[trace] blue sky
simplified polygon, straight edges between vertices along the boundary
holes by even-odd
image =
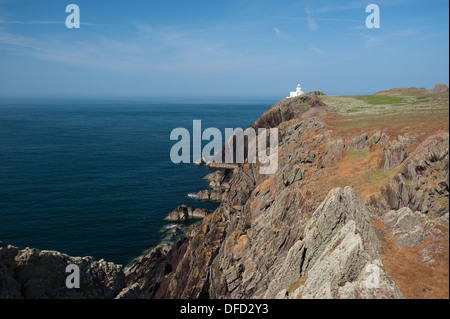
[[[330,94],[369,94],[393,87],[433,87],[436,82],[449,83],[449,0],[420,1],[416,0],[342,0],[259,1],[167,0],[163,1],[49,0],[0,0],[0,97],[68,97],[72,98],[105,97],[117,98],[130,97],[256,97],[283,98],[301,82],[305,91],[320,90]],[[366,29],[366,5],[376,3],[381,9],[381,29]],[[67,29],[65,7],[71,3],[78,4],[81,12],[81,29]]]

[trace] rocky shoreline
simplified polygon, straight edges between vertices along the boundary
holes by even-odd
[[[10,245],[4,248],[0,241],[0,299],[113,299],[125,288],[125,274],[122,266],[102,260],[97,261],[90,257],[73,257],[54,251],[44,251],[28,248],[21,250]],[[80,270],[80,289],[68,289],[65,284],[67,275],[66,267],[72,264],[78,266]]]
[[[121,265],[101,260],[97,261],[92,257],[72,257],[56,251],[43,251],[28,247],[22,250],[10,245],[4,247],[0,240],[0,299],[124,299],[146,299],[146,294],[140,289],[138,284],[129,279],[136,270],[137,261],[147,260],[147,253],[137,257],[130,267],[125,268]],[[211,211],[203,208],[191,207],[181,204],[164,219],[173,223],[165,227],[167,235],[157,247],[149,250],[151,256],[164,255],[174,246],[173,241],[178,242],[189,235],[195,224],[186,224],[186,222],[195,220],[199,221],[209,215]],[[227,184],[223,185],[227,173],[219,170],[205,176],[210,182],[212,191],[216,194],[221,192],[217,199],[205,198],[197,198],[201,200],[220,201],[222,194],[227,188]],[[67,274],[66,267],[72,264],[79,266],[81,276],[79,281],[83,283],[80,289],[67,289],[65,282]],[[211,192],[210,189],[202,192]],[[155,257],[151,257],[152,262]]]
[[[185,238],[175,243],[160,246],[136,262],[127,276],[127,285],[141,291],[146,298],[328,298],[406,298],[411,280],[403,280],[404,274],[397,272],[404,266],[387,256],[389,245],[420,252],[418,267],[448,267],[448,131],[431,133],[424,139],[424,133],[396,133],[379,130],[371,130],[339,136],[328,128],[323,121],[304,114],[318,114],[310,110],[317,106],[323,107],[316,94],[296,100],[282,101],[270,109],[255,123],[255,127],[277,127],[281,130],[280,169],[273,177],[258,176],[258,166],[245,164],[228,171],[216,171],[208,176],[212,191],[199,193],[201,199],[220,199],[222,204],[197,226],[190,229]],[[379,192],[363,198],[353,187],[326,189],[341,161],[349,156],[373,158],[374,167],[386,181]],[[367,284],[370,279],[370,269],[377,269],[379,275],[376,289]],[[423,279],[427,286],[439,285],[429,279]],[[433,288],[422,289],[430,293]],[[443,279],[448,281],[448,272]]]
[[[166,217],[173,224],[170,238],[136,260],[125,273],[122,266],[89,258],[75,258],[60,253],[0,246],[0,298],[113,298],[126,299],[145,298],[168,299],[229,298],[233,299],[386,298],[390,299],[438,296],[448,296],[448,288],[449,190],[449,141],[448,126],[428,129],[419,121],[409,121],[407,130],[402,120],[391,125],[384,119],[381,127],[367,125],[343,130],[348,121],[338,125],[335,112],[327,118],[315,116],[328,108],[321,92],[313,92],[299,97],[281,101],[265,112],[254,124],[254,128],[278,127],[279,131],[279,169],[274,175],[259,175],[259,164],[241,164],[231,169],[219,168],[206,176],[211,188],[198,193],[198,199],[221,202],[214,212],[182,204]],[[65,267],[72,262],[79,265],[82,273],[83,289],[69,291],[64,287]],[[439,86],[439,90],[423,94],[448,101],[448,91]],[[199,221],[183,228],[182,223],[195,220]]]
[[[193,207],[189,207],[183,204],[179,206],[166,217],[167,222],[168,221],[177,222],[187,221],[190,219],[200,219],[206,217],[209,213],[210,215],[211,211],[207,209]]]

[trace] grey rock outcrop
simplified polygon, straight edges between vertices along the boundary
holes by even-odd
[[[433,89],[428,90],[428,93],[431,94],[435,94],[444,93],[449,91],[449,89],[447,85],[442,83],[437,83]]]
[[[430,137],[421,144],[418,148],[419,151],[404,162],[400,172],[395,176],[391,182],[382,189],[382,194],[383,200],[376,204],[377,208],[382,211],[398,210],[403,207],[408,207],[413,211],[419,211],[425,214],[431,213],[439,216],[443,216],[449,212],[448,200],[449,196],[449,137],[448,133],[439,133]],[[429,182],[434,180],[438,182],[433,185]]]
[[[91,257],[73,257],[53,251],[42,251],[28,248],[21,250],[12,246],[0,247],[0,299],[84,299],[111,299],[118,295],[125,286],[125,275],[121,266],[102,260],[96,261]],[[70,264],[78,265],[80,272],[80,289],[67,289],[66,284],[66,278],[70,274],[66,272],[66,267]]]
[[[219,202],[223,199],[223,194],[221,191],[215,190],[202,190],[204,191],[200,191],[197,195],[197,199],[200,200],[210,201]]]
[[[305,229],[304,239],[299,241],[290,249],[283,265],[269,286],[266,297],[307,298],[319,298],[323,299],[338,298],[403,298],[402,294],[391,277],[384,270],[379,253],[381,248],[370,220],[370,214],[352,188],[347,187],[343,190],[338,188],[331,191],[325,200],[314,213]],[[374,269],[376,272],[376,284],[371,281]]]
[[[117,299],[132,299],[153,298],[159,285],[157,278],[161,278],[172,272],[172,266],[170,260],[172,247],[176,247],[176,244],[164,244],[155,248],[148,254],[139,258],[127,272],[126,282],[127,280],[127,286],[117,297]]]
[[[230,181],[232,174],[233,176],[232,170],[228,169],[218,169],[205,177],[210,183],[211,190],[203,190],[197,193],[197,200],[220,202],[229,191],[231,186],[230,185]]]
[[[209,214],[210,212],[208,209],[192,207],[188,207],[187,205],[181,205],[178,207],[165,218],[167,219],[165,220],[178,222],[179,221],[186,221],[193,218],[203,218]]]
[[[400,247],[411,246],[416,246],[422,243],[425,237],[424,228],[422,224],[421,219],[427,218],[422,213],[418,212],[413,213],[409,207],[405,207],[397,211],[391,211],[384,216],[384,219],[393,231],[392,235],[399,238],[395,241]]]
[[[262,115],[255,123],[252,127],[255,128],[265,128],[276,127],[283,122],[289,121],[289,120],[302,118],[303,115],[307,113],[314,115],[316,111],[326,110],[326,105],[316,96],[324,95],[323,93],[316,91],[293,98],[282,100],[273,106]]]

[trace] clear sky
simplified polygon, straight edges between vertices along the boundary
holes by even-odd
[[[301,82],[304,91],[320,90],[330,94],[370,94],[388,88],[414,86],[432,88],[436,82],[449,83],[449,0],[443,0],[315,0],[273,0],[269,1],[261,0],[166,0],[162,1],[136,0],[0,0],[0,97],[138,97],[256,97],[283,98]],[[81,10],[81,29],[69,29],[65,27],[66,5],[76,3]],[[376,3],[381,10],[381,29],[366,29],[366,5]]]

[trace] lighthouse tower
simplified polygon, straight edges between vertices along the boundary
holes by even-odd
[[[303,95],[305,93],[302,90],[301,86],[299,83],[298,85],[295,92],[290,92],[290,96],[286,98],[291,98]]]

